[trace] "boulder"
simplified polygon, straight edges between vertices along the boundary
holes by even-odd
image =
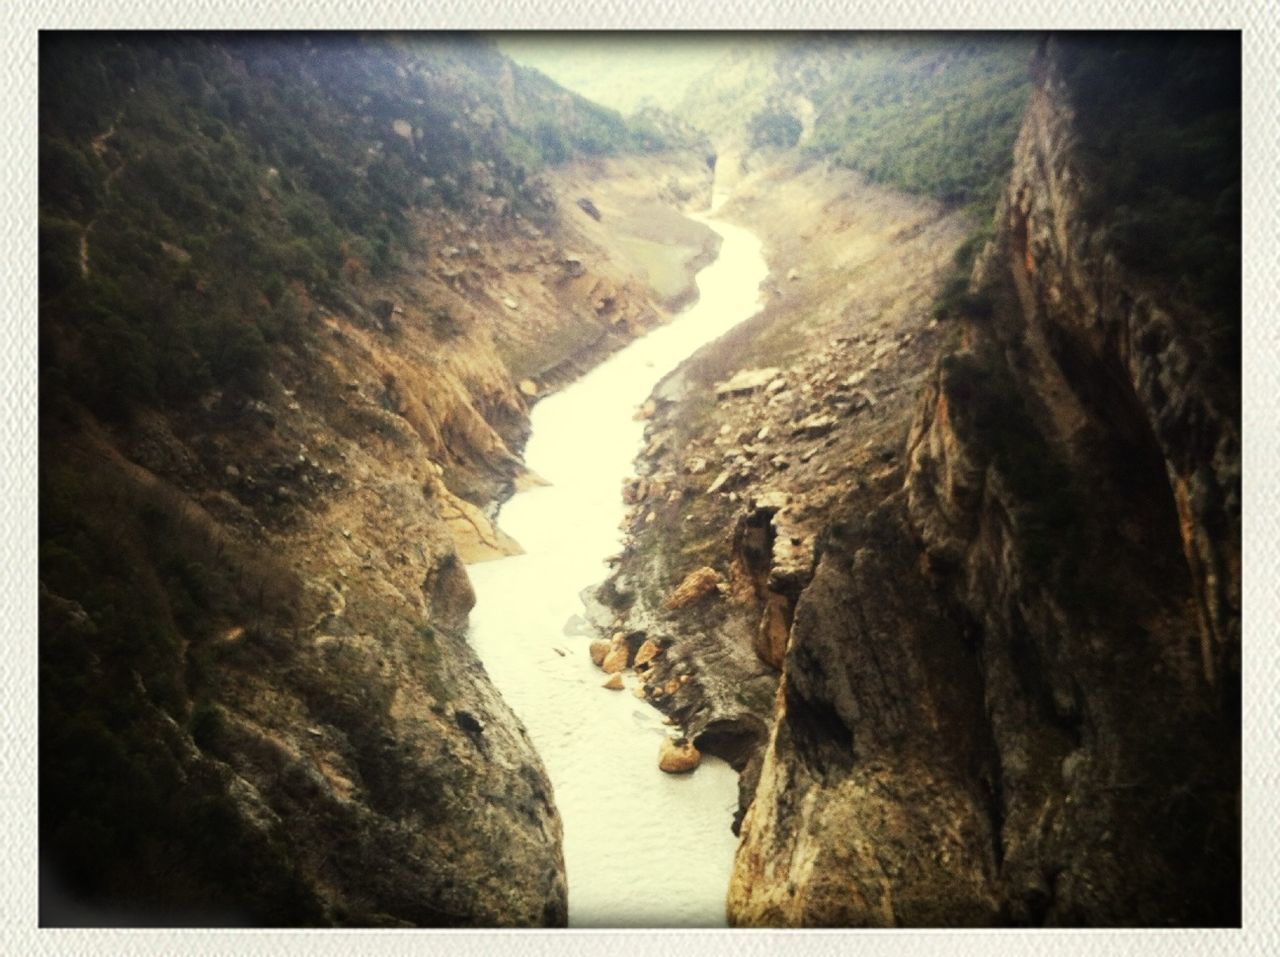
[[[715,388],[715,394],[717,398],[724,398],[749,394],[763,388],[773,381],[779,375],[779,368],[770,368],[742,370],[728,380],[719,384]]]
[[[601,666],[606,673],[613,673],[620,672],[628,666],[628,648],[624,642],[612,645],[603,659]]]
[[[801,421],[791,430],[794,436],[804,438],[814,438],[826,435],[836,426],[837,420],[831,415],[819,413],[814,413]]]
[[[700,753],[691,743],[684,739],[677,740],[668,738],[663,741],[659,756],[659,769],[667,773],[685,773],[694,770],[700,762]]]
[[[635,656],[634,664],[637,668],[649,662],[662,653],[662,648],[651,639],[646,639],[640,647]]]
[[[589,648],[591,658],[593,663],[598,667],[603,667],[604,662],[612,647],[610,642],[602,639],[591,641]]]
[[[669,611],[682,609],[698,601],[714,590],[721,580],[719,573],[706,565],[688,574],[667,599],[662,607]]]
[[[624,686],[621,674],[615,672],[603,683],[602,687],[609,690],[622,690]]]

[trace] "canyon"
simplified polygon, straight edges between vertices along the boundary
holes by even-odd
[[[617,122],[486,47],[374,46],[391,69],[360,81],[307,64],[371,52],[321,44],[300,59],[330,117],[383,195],[420,176],[391,267],[347,237],[328,274],[252,286],[255,315],[297,308],[252,384],[229,371],[188,398],[139,398],[115,415],[96,389],[92,336],[136,342],[78,300],[103,293],[120,190],[159,151],[135,94],[83,139],[102,180],[92,200],[77,161],[64,160],[71,198],[48,215],[49,249],[66,237],[68,279],[42,294],[41,536],[42,922],[385,926],[1231,926],[1240,912],[1240,413],[1229,301],[1209,304],[1120,246],[1122,218],[1097,205],[1099,123],[1085,96],[1092,48],[1055,39],[971,54],[1026,102],[1006,120],[1016,139],[985,218],[955,198],[902,188],[931,166],[861,166],[829,151],[838,74],[804,45],[736,54],[686,99],[681,121],[641,112]],[[247,201],[312,231],[330,199],[299,186],[322,178],[249,120],[227,120],[196,147],[260,153]],[[265,56],[216,43],[181,54],[208,78],[228,68],[263,109],[288,86]],[[152,252],[201,310],[216,311],[219,279],[203,237],[170,235]],[[212,83],[158,55],[153,69],[217,115]],[[921,72],[932,83],[970,61],[944,53]],[[130,81],[153,68],[138,52]]]

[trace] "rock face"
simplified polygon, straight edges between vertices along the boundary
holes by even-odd
[[[1166,288],[1143,282],[1102,252],[1083,211],[1087,180],[1078,161],[1074,121],[1052,47],[1036,63],[1038,80],[1017,145],[1013,178],[997,215],[998,233],[975,268],[974,286],[991,301],[990,317],[966,323],[960,348],[945,353],[924,385],[907,439],[900,485],[872,509],[842,515],[824,534],[815,575],[797,602],[773,728],[743,832],[728,903],[732,922],[743,925],[1230,925],[1239,921],[1239,587],[1239,412],[1226,399],[1231,371],[1215,365],[1202,334],[1206,320]]]

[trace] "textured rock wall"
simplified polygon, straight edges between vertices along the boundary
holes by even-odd
[[[1239,921],[1239,417],[1222,398],[1224,372],[1207,361],[1194,316],[1167,290],[1146,287],[1103,253],[1080,213],[1081,181],[1073,158],[1073,123],[1049,51],[1015,151],[1015,173],[998,215],[998,235],[975,268],[975,286],[991,304],[991,317],[966,322],[960,341],[938,364],[917,405],[899,490],[869,512],[846,514],[827,532],[814,581],[800,598],[759,786],[746,818],[728,905],[738,924],[958,925],[962,924],[1227,925]]]

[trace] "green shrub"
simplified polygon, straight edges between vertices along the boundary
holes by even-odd
[[[991,214],[1012,165],[1012,149],[1030,87],[1028,63],[1032,49],[1032,38],[1021,34],[989,35],[952,34],[917,37],[890,35],[852,41],[815,39],[795,55],[803,63],[808,49],[828,62],[813,95],[817,109],[814,132],[805,149],[813,154],[827,155],[879,182],[955,204],[972,206],[983,220]]]
[[[1130,267],[1175,286],[1179,293],[1213,318],[1205,338],[1218,341],[1224,366],[1235,369],[1239,354],[1241,250],[1241,136],[1240,37],[1234,33],[1176,33],[1168,34],[1073,34],[1056,41],[1057,56],[1076,112],[1080,136],[1077,149],[1085,170],[1085,216],[1099,228],[1103,246]]]
[[[790,148],[798,142],[802,132],[802,124],[797,118],[785,110],[775,108],[762,111],[753,116],[748,127],[751,146],[757,148],[768,146],[784,148]]]

